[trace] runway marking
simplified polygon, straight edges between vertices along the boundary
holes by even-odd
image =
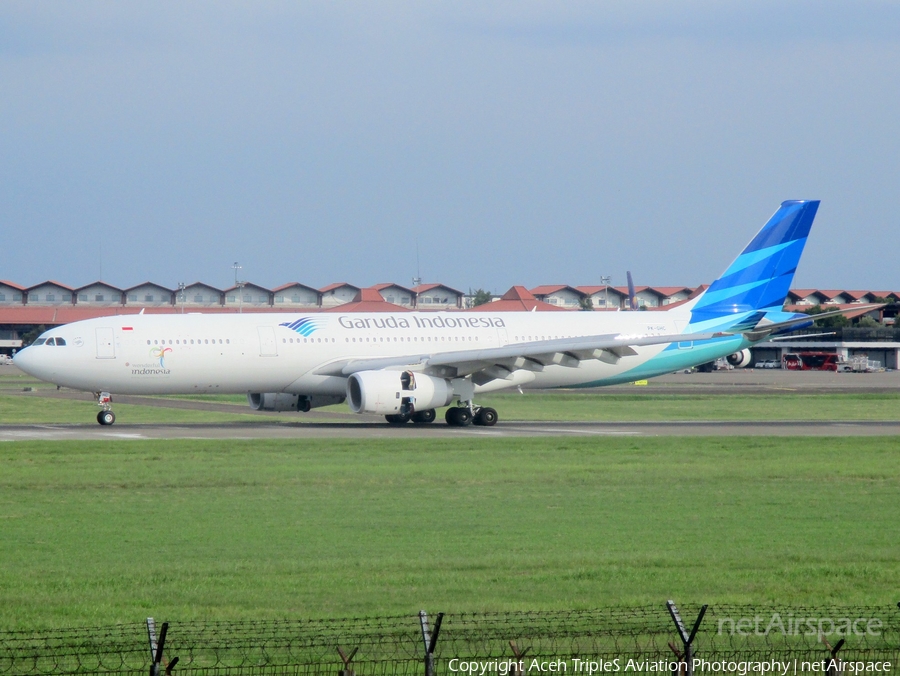
[[[563,434],[571,434],[575,435],[579,434],[583,435],[624,436],[633,436],[638,434],[639,432],[627,430],[613,429],[570,429],[562,428],[557,430],[553,430],[554,433]]]
[[[644,422],[622,421],[511,421],[492,428],[450,428],[445,426],[397,427],[374,423],[348,424],[316,423],[215,424],[201,423],[194,425],[123,425],[115,431],[92,425],[53,424],[17,425],[0,428],[0,441],[40,440],[45,441],[68,440],[117,441],[161,439],[225,440],[232,439],[376,438],[381,439],[448,439],[463,436],[480,436],[489,438],[583,436],[675,436],[686,435],[709,436],[760,435],[783,436],[819,436],[826,435],[863,436],[900,434],[900,421],[871,421],[837,420],[832,422],[800,423],[789,421],[662,421]]]

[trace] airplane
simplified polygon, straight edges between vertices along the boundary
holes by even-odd
[[[819,200],[786,200],[729,267],[702,294],[663,312],[452,312],[121,315],[79,321],[49,330],[15,355],[14,364],[34,377],[62,386],[96,393],[100,425],[113,425],[112,394],[246,394],[253,410],[302,411],[346,401],[353,413],[382,415],[391,424],[434,422],[437,409],[449,405],[444,419],[450,426],[493,425],[499,420],[497,410],[475,404],[477,394],[512,388],[583,388],[630,382],[676,371],[730,356],[735,365],[750,364],[749,347],[770,336],[813,324],[810,315],[783,312],[783,305],[819,205]]]

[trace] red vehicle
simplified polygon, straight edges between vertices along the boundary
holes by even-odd
[[[825,352],[800,352],[785,354],[783,358],[783,368],[790,370],[837,371],[838,367],[839,355],[835,353]]]

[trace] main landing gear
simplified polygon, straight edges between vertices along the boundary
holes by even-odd
[[[411,414],[407,413],[385,416],[386,421],[391,424],[404,424],[410,421],[416,424],[425,424],[432,423],[436,417],[436,413],[434,409],[419,411]]]
[[[466,426],[471,424],[483,426],[494,426],[498,419],[497,411],[489,407],[473,407],[475,411],[474,416],[469,406],[453,406],[446,411],[445,420],[449,426]],[[408,414],[385,415],[385,419],[389,423],[395,425],[401,425],[411,421],[416,424],[425,424],[432,423],[437,416],[434,409]]]
[[[496,410],[490,407],[462,406],[448,408],[444,418],[449,426],[465,426],[471,424],[482,426],[494,426],[499,418]]]
[[[111,409],[111,403],[112,399],[110,393],[102,392],[97,394],[97,403],[102,409],[97,416],[98,423],[103,426],[108,426],[114,424],[116,417],[114,413]]]

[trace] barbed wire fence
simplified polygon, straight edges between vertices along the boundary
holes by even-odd
[[[900,663],[900,608],[893,606],[764,607],[726,604],[677,606],[671,601],[666,604],[573,611],[473,613],[447,613],[340,619],[213,622],[158,622],[154,620],[114,626],[33,631],[0,631],[0,674],[32,676],[124,674],[229,676],[308,675],[355,676],[464,674],[513,676],[550,671],[590,675],[609,672],[648,674],[740,673],[740,666],[774,661],[791,663],[798,673],[847,673],[846,665],[891,663],[888,672]],[[815,664],[817,668],[799,669],[803,664]]]

